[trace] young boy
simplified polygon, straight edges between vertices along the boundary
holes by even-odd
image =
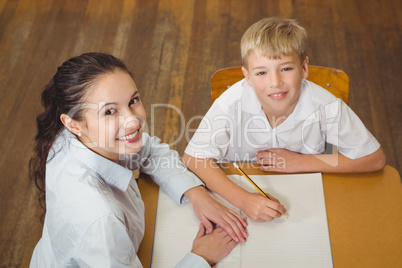
[[[293,20],[274,18],[267,18],[259,21],[250,27],[243,36],[241,42],[242,70],[245,78],[226,90],[213,104],[205,116],[185,151],[184,159],[189,168],[205,182],[208,188],[214,191],[245,212],[247,216],[256,221],[270,220],[283,214],[286,210],[277,200],[273,201],[256,194],[250,193],[231,182],[214,162],[251,161],[258,161],[263,171],[290,172],[367,172],[382,169],[385,164],[385,156],[379,144],[352,110],[343,102],[321,87],[306,80],[308,76],[308,59],[305,48],[307,35],[304,29]],[[339,154],[325,155],[325,143],[338,145]]]

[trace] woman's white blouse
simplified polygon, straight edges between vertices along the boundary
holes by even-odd
[[[49,155],[46,171],[46,213],[42,237],[35,248],[31,261],[30,267],[142,267],[136,254],[144,233],[144,205],[136,181],[132,177],[132,171],[128,168],[137,169],[150,175],[160,187],[179,203],[187,201],[183,195],[185,191],[202,183],[195,175],[187,171],[184,166],[178,159],[177,152],[169,150],[167,144],[161,144],[158,138],[143,134],[143,149],[137,154],[123,159],[117,164],[102,157],[90,150],[81,143],[69,131],[64,130],[56,140]],[[205,260],[196,255],[189,253],[178,266],[185,267],[209,267]]]

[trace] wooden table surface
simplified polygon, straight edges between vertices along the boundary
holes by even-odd
[[[402,267],[402,257],[400,253],[402,249],[402,191],[400,175],[394,168],[387,166],[382,171],[371,173],[341,174],[323,174],[323,183],[334,267]],[[158,187],[152,182],[148,176],[144,176],[139,182],[142,197],[146,207],[146,232],[138,253],[144,267],[150,267],[158,192]],[[256,175],[266,175],[271,173],[263,172],[251,164],[245,163],[241,165],[246,173]],[[226,174],[234,174],[238,172],[230,165],[224,164],[220,166]]]

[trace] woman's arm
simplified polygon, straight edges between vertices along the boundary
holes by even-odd
[[[223,227],[225,230],[235,241],[244,243],[247,236],[245,228],[247,224],[246,220],[241,218],[239,215],[231,211],[210,196],[204,187],[200,179],[187,169],[181,160],[177,152],[170,149],[167,144],[160,143],[160,139],[156,137],[149,137],[148,134],[144,134],[146,141],[140,154],[140,170],[145,173],[150,174],[154,181],[178,203],[183,203],[188,198],[192,203],[197,216],[210,233],[213,231],[211,222]]]
[[[191,157],[190,155],[184,154],[184,162],[188,167],[192,171],[206,184],[206,187],[215,192],[235,206],[242,210],[247,216],[256,221],[269,221],[274,218],[278,218],[287,211],[276,199],[272,200],[266,198],[259,194],[250,193],[232,182],[212,159],[203,159]]]
[[[248,236],[245,229],[247,225],[247,221],[240,216],[240,215],[229,209],[213,198],[210,195],[207,191],[203,186],[199,186],[190,189],[185,192],[186,197],[191,201],[195,213],[209,233],[212,233],[213,229],[212,221],[221,227],[232,237],[234,241],[239,242],[245,243]]]

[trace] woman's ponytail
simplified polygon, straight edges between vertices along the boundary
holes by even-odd
[[[35,137],[35,143],[34,154],[29,163],[29,169],[30,177],[35,183],[40,192],[39,193],[39,201],[41,206],[45,209],[45,179],[47,158],[51,147],[56,137],[63,128],[63,125],[59,118],[58,106],[53,103],[55,91],[53,78],[45,88],[42,94],[42,103],[45,108],[45,111],[36,117],[37,127],[37,134]]]
[[[45,210],[45,200],[46,186],[45,182],[46,176],[46,165],[50,151],[55,140],[60,133],[65,128],[60,119],[61,114],[67,114],[73,119],[79,121],[83,121],[83,109],[77,109],[83,102],[88,90],[94,84],[96,79],[101,75],[112,72],[119,69],[130,74],[125,65],[122,61],[110,55],[102,53],[86,53],[70,59],[57,68],[57,72],[46,86],[42,94],[42,103],[45,109],[36,119],[37,125],[37,133],[35,140],[34,154],[29,163],[29,174],[39,190],[39,200],[41,205]]]

